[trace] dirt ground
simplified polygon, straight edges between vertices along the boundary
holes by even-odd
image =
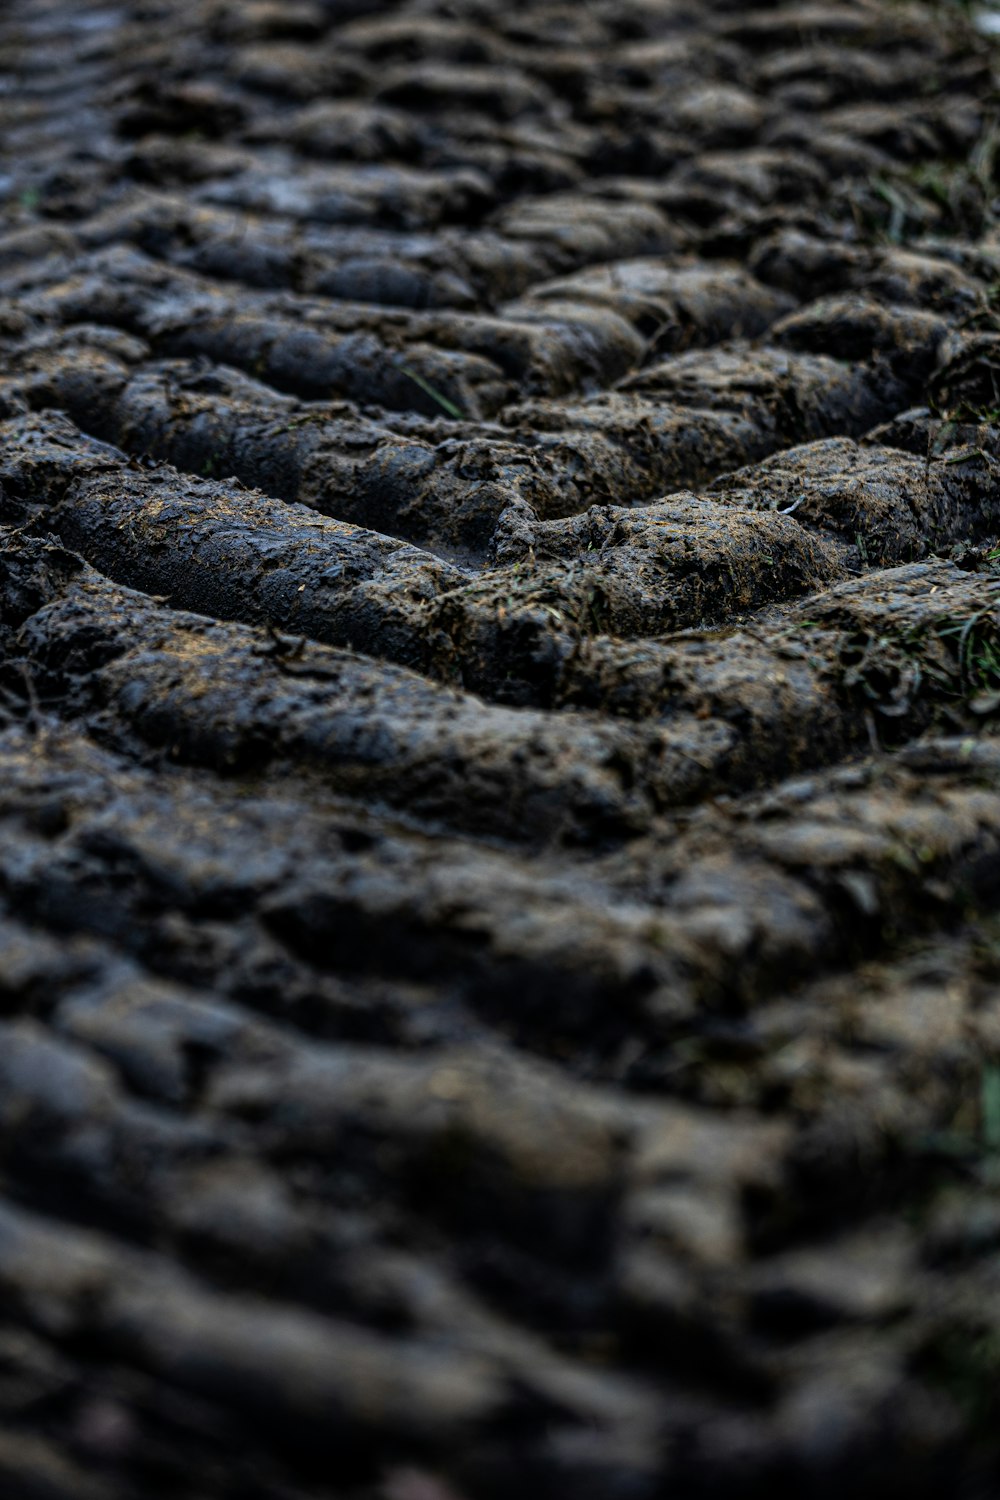
[[[961,5],[855,0],[749,7],[730,0],[190,0],[7,0],[0,19],[0,1491],[1,1500],[765,1500],[996,1500],[1000,1479],[1000,234],[1000,55]]]

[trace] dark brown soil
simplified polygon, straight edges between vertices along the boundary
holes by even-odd
[[[7,0],[0,31],[0,1500],[967,1500],[1000,1496],[1000,220],[1000,59],[960,5],[851,0],[755,7],[691,0],[397,0]]]

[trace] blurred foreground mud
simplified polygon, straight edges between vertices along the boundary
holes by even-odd
[[[0,23],[0,1488],[3,1500],[661,1500],[992,1497],[1000,1493],[1000,372],[997,55],[960,7],[853,0],[754,8],[719,0],[496,4],[496,0],[8,1]]]

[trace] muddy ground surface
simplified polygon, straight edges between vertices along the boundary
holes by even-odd
[[[0,35],[0,1495],[15,1500],[696,1500],[1000,1494],[1000,370],[997,58],[959,7],[849,0],[755,8],[725,1],[205,0],[8,0]]]

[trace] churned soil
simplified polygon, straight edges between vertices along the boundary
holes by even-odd
[[[0,19],[0,1488],[3,1500],[868,1500],[990,1500],[1000,1492],[1000,231],[1000,56],[962,5],[857,0],[743,6],[731,0],[191,0],[7,0]]]

